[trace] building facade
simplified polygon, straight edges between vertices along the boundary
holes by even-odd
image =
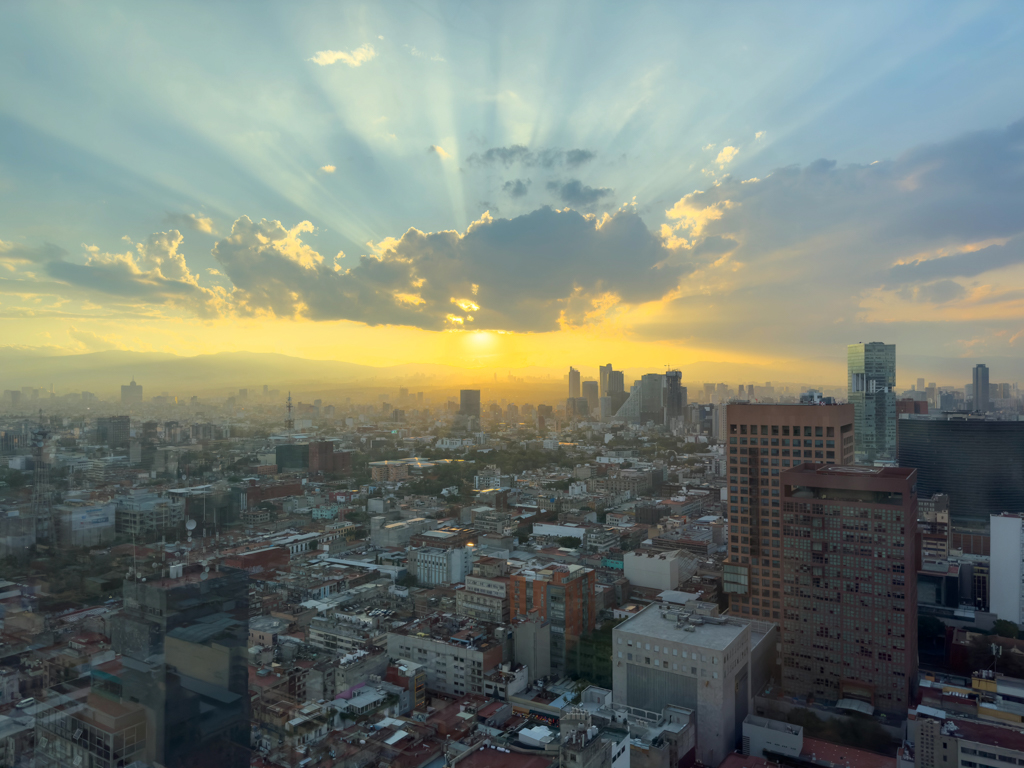
[[[895,388],[896,352],[895,345],[878,342],[852,344],[848,346],[848,402],[854,406],[855,420],[856,453],[859,461],[889,460],[895,458],[896,446],[896,397]]]
[[[595,601],[596,574],[593,569],[578,565],[552,565],[541,571],[525,570],[510,576],[511,598],[510,609],[515,616],[526,616],[536,609],[541,618],[551,623],[551,666],[554,673],[564,674],[569,656],[575,649],[580,637],[590,634],[594,629],[597,612]]]
[[[772,605],[781,601],[781,473],[804,462],[841,465],[853,464],[855,409],[850,405],[815,406],[733,403],[728,405],[725,442],[728,460],[728,509],[729,531],[728,558],[724,566],[724,584],[732,614],[776,620],[781,619],[781,609]]]
[[[938,493],[949,494],[951,525],[955,528],[987,529],[990,516],[1024,509],[1024,421],[999,421],[960,414],[941,414],[926,416],[904,416],[899,421],[899,465],[917,469],[920,496],[930,497]]]
[[[917,527],[916,470],[904,468],[821,466],[806,464],[783,472],[782,518],[783,600],[772,599],[772,611],[782,607],[782,688],[787,695],[836,702],[845,698],[862,701],[885,713],[903,716],[911,702],[917,672],[917,573],[920,561]],[[762,593],[762,612],[767,601]]]

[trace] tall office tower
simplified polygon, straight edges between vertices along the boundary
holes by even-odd
[[[1024,522],[1020,514],[1006,512],[990,516],[990,583],[998,585],[998,589],[990,590],[990,610],[1000,618],[1019,625],[1024,622],[1024,557]]]
[[[917,378],[916,391],[923,391],[925,388],[925,378]]]
[[[167,571],[143,574],[135,572],[123,583],[124,609],[111,623],[112,650],[121,655],[121,663],[105,674],[105,686],[126,701],[140,704],[146,711],[146,751],[136,758],[174,768],[242,768],[249,765],[250,722],[247,678],[248,650],[248,577],[245,571],[196,563],[172,565]]]
[[[143,400],[143,387],[137,384],[133,378],[130,384],[121,386],[121,400],[122,404],[130,404],[141,403]]]
[[[641,389],[640,424],[651,422],[658,424],[664,424],[664,376],[660,374],[644,374],[641,378]]]
[[[846,698],[862,701],[886,714],[904,716],[916,688],[917,660],[917,582],[920,554],[917,514],[916,472],[913,468],[821,466],[805,464],[782,472],[782,594],[779,600],[777,581],[772,580],[771,610],[782,604],[782,688],[785,695],[833,703]],[[752,584],[760,576],[760,603],[763,615],[769,597],[763,568],[759,574],[752,570]]]
[[[973,379],[974,405],[973,410],[984,413],[991,411],[990,389],[989,378],[989,371],[986,365],[982,364],[977,364],[973,370]]]
[[[956,527],[986,529],[991,515],[1024,509],[1024,422],[985,419],[960,413],[944,413],[931,415],[904,415],[899,420],[898,462],[900,466],[917,467],[918,493],[925,498],[943,492],[950,496],[950,522]]]
[[[594,570],[580,565],[549,565],[540,571],[526,570],[510,576],[511,598],[510,608],[513,616],[527,616],[534,609],[538,610],[541,618],[551,622],[551,669],[560,676],[566,673],[568,658],[580,639],[594,630],[597,613],[595,599],[596,574]]]
[[[581,382],[581,397],[587,400],[588,408],[590,413],[597,413],[599,409],[599,384],[597,381],[589,380]]]
[[[480,418],[481,410],[481,403],[480,390],[460,390],[460,403],[459,414],[463,416],[470,417]]]
[[[599,397],[604,397],[609,395],[609,378],[612,372],[612,365],[610,364],[599,366]]]
[[[572,419],[584,419],[588,418],[591,412],[587,398],[581,397],[575,398],[567,398],[566,403],[566,417]]]
[[[725,418],[726,428],[722,440],[727,442],[729,493],[729,555],[724,567],[724,591],[729,594],[730,613],[775,620],[780,619],[780,609],[760,599],[767,594],[751,586],[772,579],[776,585],[780,577],[781,550],[779,522],[781,501],[781,472],[805,462],[842,465],[852,464],[854,459],[854,407],[848,404],[823,406],[732,403],[728,405]],[[778,587],[774,586],[772,597],[779,601]]]
[[[121,416],[101,417],[97,419],[97,442],[111,448],[118,448],[127,447],[130,442],[130,416]]]
[[[581,385],[580,372],[572,367],[570,366],[568,378],[568,397],[573,398],[581,397]]]
[[[663,378],[663,423],[667,426],[671,425],[672,419],[683,416],[687,402],[686,388],[681,386],[681,371],[667,371]]]
[[[609,396],[613,396],[617,394],[621,394],[625,392],[624,381],[624,374],[622,371],[610,370],[608,374],[607,393]]]
[[[870,463],[877,459],[887,460],[895,458],[896,448],[896,399],[895,386],[896,346],[879,342],[848,344],[848,402],[854,405],[855,413],[855,433],[857,458]]]
[[[745,385],[741,384],[738,387],[738,392],[737,397],[741,400],[746,399],[746,390]]]
[[[704,383],[704,395],[706,403],[712,403],[714,399],[715,387],[714,383]]]

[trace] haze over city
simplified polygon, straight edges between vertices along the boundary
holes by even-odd
[[[1024,5],[1019,2],[569,3],[402,0],[215,2],[0,2],[0,768],[998,768],[1024,765]]]
[[[717,363],[755,367],[765,378],[843,379],[843,344],[883,337],[921,360],[924,376],[953,375],[949,360],[974,355],[1018,361],[1022,341],[1021,160],[1019,14],[1011,4],[807,6],[746,6],[740,14],[684,6],[613,9],[575,19],[564,5],[410,7],[400,15],[380,6],[312,4],[288,10],[257,3],[243,20],[232,6],[179,3],[138,9],[119,6],[13,4],[3,10],[0,188],[0,303],[6,344],[74,353],[119,349],[193,355],[229,351],[274,352],[380,366],[413,362],[499,368],[563,368],[567,359],[595,367],[608,357],[632,367]]]

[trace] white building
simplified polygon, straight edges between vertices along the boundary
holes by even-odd
[[[419,584],[432,586],[464,582],[472,567],[471,547],[453,548],[422,547],[409,549],[408,554],[407,570],[416,577]]]
[[[684,562],[680,551],[633,550],[625,553],[623,559],[624,575],[632,585],[659,590],[676,590],[680,583],[681,571],[680,566]],[[688,578],[693,573],[688,573],[684,578]]]
[[[707,765],[717,765],[731,752],[741,735],[742,723],[749,711],[752,693],[767,681],[774,666],[778,627],[731,617],[718,617],[652,604],[613,628],[613,703],[657,713],[672,705],[695,711],[697,726],[697,760]]]
[[[991,533],[990,564],[990,610],[1001,619],[1010,621],[1020,625],[1024,616],[1024,529],[1022,517],[1018,514],[1004,513],[990,516]]]

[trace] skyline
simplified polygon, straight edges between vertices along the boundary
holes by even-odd
[[[1024,13],[1005,5],[835,8],[746,9],[741,18],[701,9],[605,10],[580,23],[578,35],[554,33],[572,12],[565,5],[518,15],[501,9],[412,6],[404,16],[361,5],[280,10],[263,4],[242,20],[222,8],[188,5],[131,12],[116,6],[68,6],[58,19],[31,5],[0,9],[0,82],[9,96],[0,109],[0,318],[13,345],[76,353],[118,348],[189,355],[229,351],[274,352],[381,366],[442,361],[467,368],[594,367],[610,359],[623,368],[681,368],[697,362],[754,367],[766,378],[842,379],[845,344],[879,339],[917,357],[963,361],[963,381],[976,361],[1017,358],[1024,340],[1023,110],[1009,95],[1020,78]]]

